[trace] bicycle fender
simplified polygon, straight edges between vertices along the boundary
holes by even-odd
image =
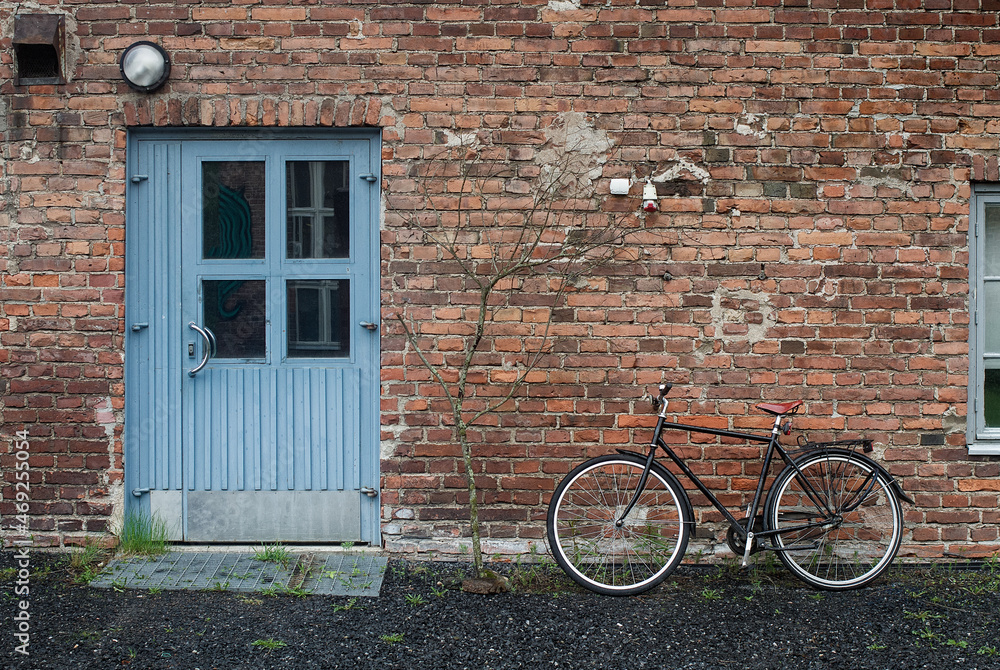
[[[913,506],[916,502],[904,491],[898,481],[888,472],[886,468],[876,461],[862,454],[843,449],[819,449],[807,453],[795,460],[797,461],[806,458],[818,453],[836,454],[845,456],[849,456],[863,460],[874,468],[891,486],[898,497]]]
[[[679,493],[681,500],[681,504],[684,505],[687,518],[690,519],[689,524],[693,530],[696,525],[692,505],[685,489],[675,475],[658,462],[654,461],[652,467],[658,474],[671,483]],[[647,455],[632,451],[623,449],[616,449],[616,452],[625,455],[637,457],[646,461]]]

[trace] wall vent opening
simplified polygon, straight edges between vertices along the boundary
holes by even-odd
[[[65,21],[62,15],[33,14],[15,15],[13,46],[15,58],[15,85],[54,84],[65,84],[65,78],[63,73]]]

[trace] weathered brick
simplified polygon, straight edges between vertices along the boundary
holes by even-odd
[[[622,268],[591,271],[557,304],[551,277],[511,284],[512,300],[496,317],[478,355],[493,368],[471,376],[474,407],[495,398],[550,329],[553,344],[507,411],[473,432],[487,537],[536,542],[545,504],[559,478],[584,457],[647,440],[652,425],[637,399],[666,375],[679,383],[673,404],[721,427],[767,430],[767,419],[752,408],[761,398],[804,398],[809,412],[795,423],[808,437],[865,431],[884,444],[880,457],[917,497],[904,542],[909,555],[938,556],[952,546],[996,542],[997,478],[992,460],[970,460],[963,447],[968,380],[970,181],[1000,181],[1000,102],[996,94],[1000,33],[990,12],[835,3],[718,3],[713,7],[617,6],[556,9],[531,3],[328,5],[287,2],[210,7],[163,0],[127,5],[103,1],[78,7],[58,0],[52,7],[74,14],[84,58],[66,86],[15,87],[7,64],[7,160],[0,168],[0,412],[6,425],[29,424],[50,458],[32,463],[45,478],[45,542],[71,542],[101,529],[114,511],[106,483],[121,481],[123,307],[127,127],[382,127],[382,323],[402,309],[419,324],[432,361],[456,360],[476,314],[474,286],[410,222],[456,231],[467,206],[478,236],[497,212],[514,231],[537,191],[531,180],[552,161],[552,143],[566,134],[598,154],[586,193],[558,202],[572,229],[636,215],[645,178],[656,184],[659,211],[636,218]],[[457,537],[466,531],[467,501],[446,400],[399,332],[382,328],[383,504],[416,510],[395,536]],[[759,451],[700,437],[688,453],[724,499],[745,505]],[[167,86],[149,97],[126,91],[115,70],[120,51],[143,35],[162,41],[175,65]],[[488,145],[477,165],[503,168],[483,194],[464,193],[461,144],[476,137]],[[475,239],[461,254],[486,268],[491,245]],[[630,196],[608,196],[608,180],[629,178]],[[568,241],[562,231],[545,242],[558,249]],[[698,517],[718,519],[698,498]]]

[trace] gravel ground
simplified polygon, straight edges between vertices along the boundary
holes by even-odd
[[[510,575],[516,592],[490,596],[471,595],[449,588],[464,568],[455,564],[390,561],[380,598],[267,596],[217,592],[158,592],[100,590],[71,584],[65,554],[31,553],[29,657],[15,653],[15,616],[18,606],[12,551],[0,552],[0,631],[0,668],[190,668],[227,670],[277,668],[688,668],[963,668],[1000,669],[1000,570],[897,569],[865,590],[842,593],[816,592],[794,581],[782,571],[762,567],[747,573],[724,567],[682,566],[670,580],[647,595],[625,599],[601,596],[577,589],[553,567],[495,566]]]

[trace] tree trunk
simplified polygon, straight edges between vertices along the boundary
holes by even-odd
[[[471,456],[471,447],[468,442],[466,430],[466,426],[460,424],[458,431],[468,486],[470,505],[471,538],[474,577],[478,579],[483,577],[483,562],[481,546],[479,516],[477,494]]]

